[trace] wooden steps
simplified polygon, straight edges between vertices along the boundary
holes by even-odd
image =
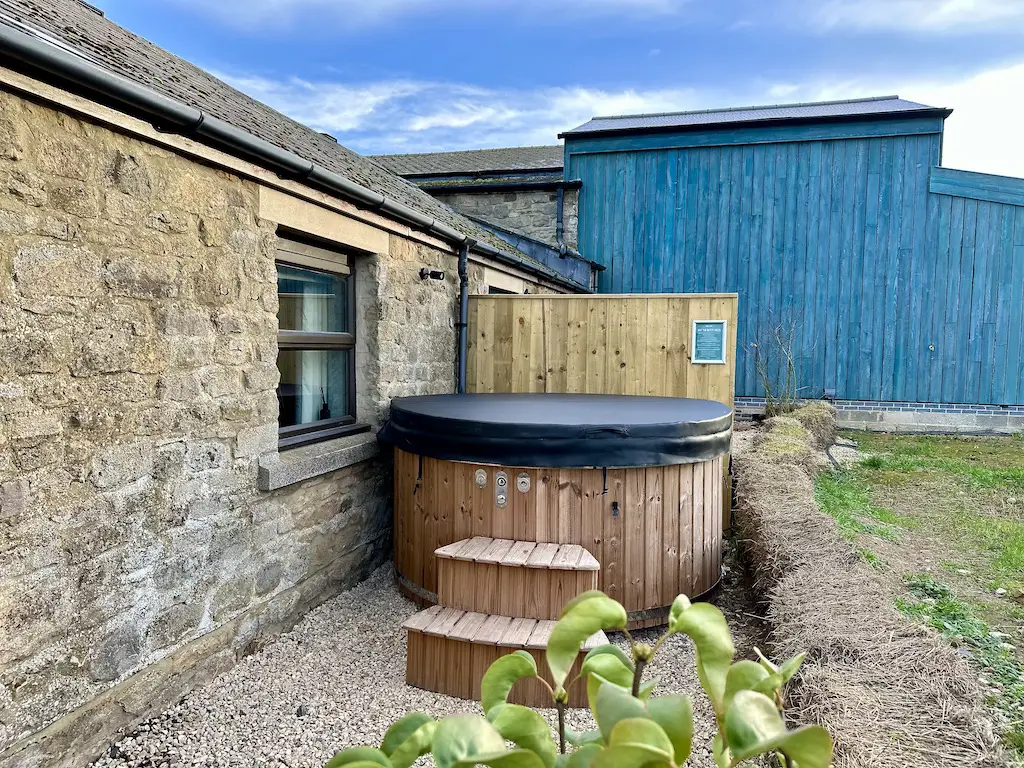
[[[554,621],[483,613],[438,605],[417,613],[404,624],[408,638],[406,680],[408,684],[428,690],[462,698],[480,700],[480,680],[492,662],[501,656],[520,649],[530,652],[535,658],[542,675],[550,682],[544,657],[547,641],[555,625]],[[552,707],[551,695],[542,684],[532,679],[516,683],[509,697],[509,702],[534,707]],[[592,648],[608,642],[602,631],[588,639],[570,677],[577,675],[583,655]],[[579,684],[570,689],[569,707],[587,707],[585,686]]]
[[[528,542],[474,536],[435,550],[438,572],[438,603],[443,606],[482,613],[543,620],[555,620],[566,603],[578,594],[597,588],[600,566],[597,560],[581,545]]]

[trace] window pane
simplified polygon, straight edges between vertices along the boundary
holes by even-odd
[[[292,350],[284,349],[279,351],[278,364],[281,375],[278,391],[280,427],[287,427],[329,419],[348,416],[348,399],[350,350]]]
[[[279,329],[315,332],[349,332],[347,281],[349,277],[286,265],[278,263]]]

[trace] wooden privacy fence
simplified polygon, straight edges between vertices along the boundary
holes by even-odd
[[[714,294],[632,295],[491,295],[470,297],[469,311],[467,385],[469,392],[490,393],[545,392],[556,393],[627,394],[699,398],[718,401],[733,407],[735,385],[737,294]],[[725,362],[721,364],[693,364],[693,323],[697,321],[725,321]],[[722,522],[727,529],[730,523],[731,497],[727,459],[723,463]]]
[[[676,295],[491,295],[470,297],[467,384],[470,392],[518,393],[523,392],[626,394],[689,397],[715,400],[733,407],[736,344],[737,294],[680,294]],[[726,320],[725,364],[695,364],[691,362],[692,322]]]

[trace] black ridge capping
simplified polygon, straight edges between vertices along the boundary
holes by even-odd
[[[418,396],[392,399],[390,419],[381,430],[377,438],[408,453],[449,461],[531,467],[620,468],[693,463],[712,459],[730,451],[733,411],[726,405],[710,400],[617,395],[539,394],[487,394]]]

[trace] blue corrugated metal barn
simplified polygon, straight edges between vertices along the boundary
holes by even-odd
[[[1024,180],[940,168],[944,120],[951,112],[891,97],[855,101],[596,119],[562,135],[565,140],[565,179],[580,181],[579,250],[608,269],[600,275],[600,292],[739,292],[737,396],[763,396],[749,344],[767,341],[778,326],[795,332],[794,348],[801,396],[868,402],[1023,405],[1022,308],[1024,301]]]

